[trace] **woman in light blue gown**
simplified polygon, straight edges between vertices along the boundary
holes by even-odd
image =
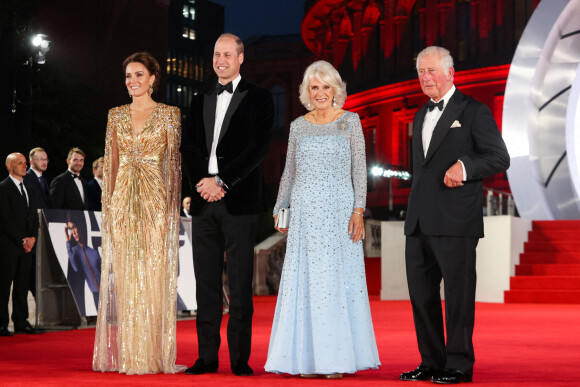
[[[311,377],[341,378],[343,373],[353,373],[359,370],[378,368],[380,364],[371,317],[366,282],[362,241],[364,234],[363,213],[366,201],[366,165],[363,133],[358,115],[341,109],[346,97],[346,87],[339,74],[329,62],[317,61],[307,68],[300,89],[300,100],[310,112],[291,123],[286,163],[274,212],[275,222],[281,208],[290,207],[290,223],[287,229],[277,229],[288,234],[287,246],[265,370],[269,372],[295,374]]]

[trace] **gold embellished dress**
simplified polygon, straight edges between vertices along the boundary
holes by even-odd
[[[135,134],[128,104],[109,110],[106,139],[102,203],[102,275],[93,360],[93,371],[116,371],[127,374],[166,373],[176,373],[176,316],[178,251],[179,245],[179,211],[181,180],[180,137],[180,113],[179,108],[158,104],[148,118],[142,132]],[[118,148],[118,170],[111,196],[111,168],[114,137]]]

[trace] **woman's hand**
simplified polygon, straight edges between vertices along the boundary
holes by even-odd
[[[274,217],[274,228],[278,231],[282,233],[286,233],[288,232],[288,228],[279,228],[276,226],[278,217],[280,215],[276,214]]]
[[[348,231],[354,243],[358,243],[361,239],[365,240],[365,230],[363,218],[362,214],[364,210],[361,208],[355,208],[351,216],[349,223],[349,227]]]

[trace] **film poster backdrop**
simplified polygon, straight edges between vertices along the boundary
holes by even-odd
[[[99,290],[101,278],[101,213],[89,211],[57,210],[43,210],[48,226],[49,235],[59,263],[66,277],[81,316],[97,316]],[[193,265],[191,240],[185,231],[182,221],[180,222],[179,251],[178,291],[177,310],[196,310],[195,279]]]

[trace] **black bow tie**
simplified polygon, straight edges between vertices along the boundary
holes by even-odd
[[[80,179],[80,176],[73,173],[71,173],[72,178],[75,179],[75,178]]]
[[[435,107],[438,107],[440,111],[442,111],[444,106],[444,100],[441,100],[437,103],[436,103],[431,100],[429,100],[427,104],[428,110],[432,112]]]
[[[216,89],[217,95],[220,95],[224,90],[231,94],[233,93],[233,86],[232,82],[230,82],[225,85],[222,84],[218,82]]]

